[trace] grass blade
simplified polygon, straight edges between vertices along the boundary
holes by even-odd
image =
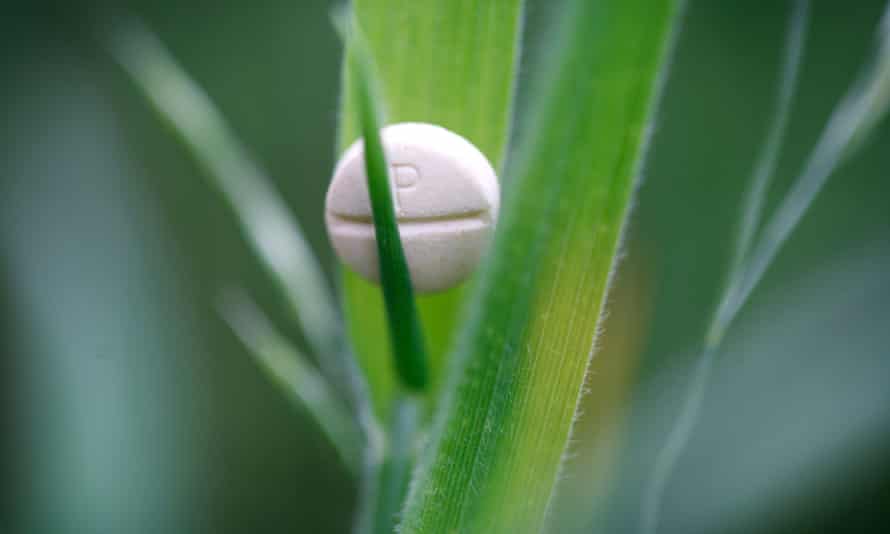
[[[736,240],[736,247],[730,269],[730,278],[741,268],[741,264],[748,254],[753,240],[761,221],[764,201],[777,166],[783,141],[785,137],[794,95],[796,90],[806,37],[809,3],[804,0],[796,0],[784,49],[784,56],[780,71],[780,79],[775,111],[765,144],[755,167],[743,204],[743,213],[738,229]]]
[[[234,211],[248,241],[264,265],[283,290],[305,335],[327,375],[348,391],[355,390],[354,375],[349,369],[342,341],[341,323],[319,263],[302,234],[299,225],[262,170],[251,158],[232,132],[221,114],[202,90],[177,63],[157,37],[138,23],[131,22],[115,33],[110,41],[112,54],[148,99],[159,115],[179,136]]]
[[[355,105],[364,144],[364,159],[379,261],[379,269],[393,356],[399,381],[391,415],[386,421],[387,434],[382,460],[372,474],[376,479],[374,503],[369,518],[359,517],[358,532],[370,531],[378,534],[386,534],[393,531],[408,485],[409,477],[415,462],[414,452],[422,405],[416,393],[423,393],[429,386],[429,367],[424,340],[407,263],[402,245],[394,209],[387,162],[380,135],[381,117],[379,89],[370,52],[351,11],[346,10],[335,13],[334,19],[348,50],[346,59],[347,93]]]
[[[784,244],[835,170],[865,142],[874,128],[884,117],[890,106],[890,3],[888,3],[877,36],[877,48],[874,56],[861,75],[853,84],[832,114],[817,145],[813,151],[803,171],[795,181],[765,228],[763,235],[745,265],[743,278],[736,288],[720,319],[721,324],[728,324],[747,300]]]
[[[434,420],[430,446],[423,457],[407,501],[400,532],[538,532],[542,526],[572,426],[625,219],[641,164],[650,120],[678,6],[671,0],[609,0],[597,2],[578,0],[568,4],[556,47],[549,53],[550,67],[532,101],[533,118],[508,172],[512,186],[506,199],[492,251],[483,269],[449,369],[441,410]]]
[[[380,135],[381,112],[379,107],[372,61],[365,41],[350,12],[339,12],[334,18],[348,49],[346,63],[350,82],[349,91],[356,106],[364,144],[364,158],[379,261],[379,271],[386,309],[393,355],[401,384],[409,389],[422,392],[428,386],[429,374],[427,358],[413,290],[393,205],[388,167]]]
[[[496,169],[500,169],[508,135],[519,44],[521,11],[521,0],[463,0],[459,2],[443,2],[439,0],[353,0],[353,9],[367,42],[386,101],[387,119],[392,122],[418,121],[440,125],[468,139],[484,153]],[[358,359],[368,379],[377,415],[384,421],[392,411],[390,405],[397,394],[395,381],[391,370],[383,298],[380,288],[344,269],[342,280],[346,324]],[[450,348],[465,290],[460,287],[439,294],[418,296],[417,302],[429,357],[432,399],[441,388],[445,353]],[[356,108],[358,104],[348,92],[344,92],[341,107],[338,145],[341,152],[361,136]],[[343,88],[351,85],[349,69],[344,68]]]
[[[786,36],[784,60],[781,65],[779,89],[777,101],[777,115],[772,124],[743,204],[744,208],[734,257],[731,264],[724,293],[711,321],[703,350],[697,361],[678,417],[656,458],[653,472],[644,492],[641,507],[641,532],[651,534],[657,530],[664,493],[669,481],[698,421],[706,392],[719,350],[719,346],[728,323],[722,323],[726,307],[742,273],[745,261],[760,220],[764,198],[778,159],[803,53],[810,8],[808,0],[795,0],[790,17]]]
[[[702,353],[688,387],[679,416],[656,460],[656,466],[644,496],[642,508],[642,533],[654,533],[657,528],[661,504],[666,486],[696,427],[714,365],[726,332],[780,250],[837,167],[864,142],[890,106],[890,2],[879,27],[876,55],[834,110],[803,171],[794,182],[765,228],[762,236],[749,255],[741,260],[730,278],[707,332]],[[806,24],[808,6],[798,4],[792,16],[789,40],[802,39],[802,33],[796,29]],[[789,41],[789,49],[798,45]]]
[[[380,467],[378,493],[371,527],[374,534],[389,534],[393,532],[398,522],[398,515],[407,492],[411,472],[415,464],[415,451],[422,406],[418,397],[411,395],[399,395],[393,404],[393,413],[390,418],[388,444]]]
[[[221,313],[233,331],[242,342],[259,366],[298,408],[306,410],[335,449],[347,470],[356,477],[361,472],[362,460],[361,446],[363,442],[360,428],[348,409],[333,392],[325,380],[303,354],[277,333],[269,321],[246,295],[239,293],[228,293],[222,301]]]
[[[700,419],[679,466],[671,478],[661,514],[660,532],[723,532],[729,525],[745,532],[775,532],[777,516],[783,517],[782,532],[806,532],[811,526],[819,531],[826,516],[813,517],[812,510],[863,491],[863,477],[875,467],[866,459],[887,450],[888,412],[883,408],[890,403],[890,388],[885,387],[890,371],[890,359],[885,358],[890,311],[885,304],[890,293],[886,274],[890,268],[887,243],[872,242],[859,251],[812,266],[813,270],[778,287],[756,303],[756,313],[745,314],[728,334],[714,365]],[[642,416],[632,431],[634,443],[660,440],[661,417],[672,393],[685,389],[692,362],[687,355],[677,354],[662,358],[667,367],[639,385],[633,409]],[[630,532],[633,519],[624,515],[610,524],[611,532]],[[629,491],[610,502],[617,507],[628,506],[633,492]],[[850,526],[852,531],[870,531],[867,519]],[[643,447],[628,462],[642,461]],[[838,522],[827,531],[848,531]],[[795,520],[793,510],[804,510],[803,517]]]

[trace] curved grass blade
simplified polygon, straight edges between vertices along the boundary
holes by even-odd
[[[656,531],[663,493],[679,459],[683,453],[699,419],[706,392],[723,337],[789,237],[834,171],[864,143],[890,106],[890,2],[888,2],[879,30],[876,55],[834,110],[803,171],[797,178],[766,226],[762,236],[731,277],[710,324],[702,352],[691,380],[678,418],[657,458],[655,470],[643,500],[642,519],[642,532],[651,533]],[[798,8],[795,16],[806,17],[806,10]],[[793,30],[788,38],[795,39]]]
[[[260,167],[250,157],[206,94],[177,63],[157,37],[138,23],[128,22],[112,36],[110,43],[113,55],[146,97],[162,119],[170,125],[233,209],[248,241],[265,267],[282,289],[325,374],[354,397],[358,396],[356,379],[343,344],[342,325],[319,263],[303,236],[299,225]]]
[[[739,325],[728,332],[709,384],[704,409],[666,495],[660,532],[719,532],[731,525],[745,532],[770,532],[776,528],[776,518],[791,509],[816,510],[826,502],[838,501],[864,490],[862,474],[873,468],[870,459],[886,452],[890,393],[885,377],[890,376],[890,359],[885,357],[889,339],[890,309],[885,304],[890,293],[886,273],[890,271],[888,244],[879,240],[866,245],[863,250],[829,260],[758,299],[755,312],[739,317]],[[663,359],[668,365],[638,387],[633,404],[641,419],[634,427],[632,441],[651,442],[662,440],[660,418],[670,393],[686,388],[691,354],[675,354]],[[619,513],[606,532],[631,532],[632,519]],[[787,532],[806,532],[806,521],[791,522]],[[808,424],[817,413],[818,424]],[[628,504],[632,493],[623,495]]]
[[[511,183],[491,253],[481,273],[456,351],[452,354],[442,409],[434,419],[431,442],[413,479],[400,532],[540,532],[570,434],[611,273],[615,266],[619,241],[640,168],[660,78],[679,4],[670,0],[576,0],[567,6],[557,44],[548,56],[552,63],[532,101],[533,119],[508,172]]]
[[[302,353],[277,333],[269,321],[253,302],[245,294],[229,292],[221,302],[221,314],[260,367],[298,408],[307,410],[337,452],[343,464],[354,477],[361,473],[362,457],[361,446],[363,442],[360,428],[348,409],[333,392],[326,381]]]
[[[354,16],[360,25],[374,63],[385,101],[388,120],[392,122],[417,121],[440,125],[461,135],[476,145],[499,171],[508,136],[521,26],[521,0],[463,0],[455,2],[436,0],[353,0]],[[389,361],[390,357],[381,289],[345,269],[342,276],[345,319],[355,353],[367,376],[378,417],[384,421],[392,411],[390,405],[396,395],[396,385]],[[417,304],[426,340],[430,366],[430,400],[434,399],[441,386],[446,351],[450,348],[465,290],[460,287],[439,294],[418,296]],[[341,107],[338,147],[341,152],[361,136],[356,103],[349,92],[344,92]],[[343,68],[343,88],[349,87],[351,82],[349,69]]]
[[[641,532],[653,534],[658,526],[664,491],[690,438],[702,407],[706,388],[712,374],[720,343],[728,324],[722,316],[739,280],[761,217],[763,200],[775,169],[800,68],[809,20],[809,0],[795,0],[789,19],[784,50],[785,56],[780,68],[780,80],[777,102],[777,115],[771,125],[767,140],[751,178],[749,189],[743,202],[743,213],[737,238],[735,253],[727,278],[727,284],[717,308],[713,315],[702,353],[698,357],[679,416],[658,453],[652,475],[646,486],[641,505]]]
[[[364,144],[364,158],[378,254],[379,269],[395,366],[403,386],[418,392],[425,390],[429,382],[428,363],[411,281],[395,215],[388,168],[380,135],[381,112],[378,108],[377,92],[371,57],[361,33],[348,11],[335,14],[335,22],[348,49],[346,62],[350,83],[347,89],[355,102]]]
[[[742,216],[738,229],[734,254],[730,269],[730,280],[738,272],[744,259],[748,256],[752,242],[760,225],[764,202],[780,156],[780,151],[786,134],[794,95],[797,87],[805,40],[809,6],[807,1],[796,0],[794,5],[787,36],[783,61],[780,70],[780,78],[775,113],[765,144],[756,164],[743,204]]]
[[[380,100],[372,59],[363,36],[350,11],[345,10],[334,13],[334,21],[347,47],[346,67],[350,83],[346,89],[355,105],[364,143],[365,167],[374,225],[382,287],[393,356],[398,379],[397,394],[392,404],[392,415],[387,418],[387,432],[383,456],[371,475],[376,478],[374,501],[368,518],[360,517],[357,527],[358,532],[391,533],[396,525],[397,517],[406,493],[410,474],[415,462],[414,451],[421,411],[420,397],[415,393],[424,393],[429,386],[429,366],[411,280],[399,233],[392,197],[388,167],[380,135],[381,111],[378,107]],[[371,500],[371,495],[364,495],[365,499]]]
[[[888,2],[883,18],[878,28],[876,52],[860,76],[852,85],[832,114],[802,173],[795,181],[764,229],[763,234],[744,266],[744,273],[719,321],[727,325],[735,317],[763,276],[784,244],[835,170],[864,144],[876,126],[885,116],[890,108],[890,2]]]
[[[415,451],[421,417],[422,404],[417,396],[409,395],[398,395],[393,404],[393,413],[390,418],[387,446],[379,470],[379,481],[373,517],[369,523],[370,531],[376,534],[392,534],[398,522],[398,514],[401,509],[408,487],[411,472],[415,464]]]

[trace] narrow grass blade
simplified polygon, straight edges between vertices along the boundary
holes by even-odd
[[[875,127],[885,116],[890,106],[890,3],[888,3],[884,16],[878,29],[876,53],[832,114],[818,143],[801,174],[794,183],[764,229],[763,235],[746,263],[744,276],[733,295],[721,321],[727,323],[731,321],[756,287],[784,244],[835,170],[865,142]]]
[[[248,241],[287,297],[307,339],[316,353],[325,372],[342,387],[352,389],[354,377],[348,369],[342,339],[342,329],[333,298],[316,257],[303,237],[299,225],[262,170],[251,158],[232,132],[209,98],[176,62],[156,36],[137,23],[129,22],[113,35],[110,44],[113,55],[152,104],[162,119],[166,121],[179,136],[233,209]]]
[[[820,521],[811,514],[827,502],[840,502],[851,495],[867,494],[874,458],[884,458],[890,424],[890,388],[886,387],[890,369],[886,348],[890,338],[890,309],[885,305],[890,293],[886,272],[890,272],[890,243],[878,240],[853,253],[824,262],[758,300],[755,313],[745,314],[728,334],[715,363],[699,423],[667,490],[660,532],[722,532],[730,525],[744,532],[768,532],[776,530],[776,517],[794,517],[788,510],[803,510],[802,521],[790,520],[779,529],[788,532],[804,532]],[[633,405],[638,419],[632,432],[637,451],[633,455],[638,461],[649,447],[641,444],[662,440],[660,418],[671,394],[685,388],[691,364],[687,354],[664,355],[665,366],[638,387]],[[632,518],[620,513],[605,532],[631,532]],[[618,508],[632,504],[631,490],[611,502]],[[869,531],[867,519],[848,529],[836,528],[826,530]],[[637,475],[627,472],[629,484]]]
[[[416,395],[398,395],[393,404],[393,413],[390,417],[388,444],[380,467],[378,491],[373,519],[370,525],[373,534],[391,534],[397,525],[399,514],[407,491],[411,473],[415,464],[415,450],[423,406]]]
[[[576,0],[567,5],[549,64],[531,104],[534,115],[507,173],[511,182],[492,250],[480,276],[450,367],[440,412],[434,418],[430,444],[416,471],[400,528],[403,533],[436,532],[540,532],[570,434],[602,310],[610,275],[615,267],[620,238],[640,169],[660,78],[679,4],[669,0]]]
[[[356,477],[361,472],[362,460],[361,446],[363,442],[361,429],[347,407],[331,390],[328,384],[303,354],[277,333],[269,321],[245,294],[229,292],[222,301],[221,314],[260,367],[298,408],[306,410],[334,447],[347,470]]]
[[[393,205],[387,161],[380,135],[381,111],[378,83],[367,44],[350,10],[336,12],[333,18],[347,47],[346,68],[349,85],[346,89],[355,106],[364,144],[365,165],[379,260],[379,269],[393,356],[398,377],[397,394],[392,405],[393,414],[386,419],[387,434],[382,460],[374,474],[377,482],[370,518],[359,518],[357,531],[384,534],[393,532],[415,462],[414,452],[421,411],[420,397],[413,393],[423,393],[429,386],[429,365],[414,294]]]
[[[656,460],[656,466],[643,498],[642,517],[642,533],[654,533],[657,529],[661,504],[666,486],[698,422],[715,361],[719,354],[723,337],[784,244],[837,167],[867,140],[873,129],[886,113],[890,104],[890,2],[879,27],[877,49],[875,56],[835,109],[806,165],[767,224],[761,237],[748,256],[741,259],[720,301],[708,330],[701,355],[687,390],[680,414]],[[793,20],[788,39],[801,38],[796,29],[807,21],[797,22]],[[806,18],[807,8],[798,6],[792,18]]]
[[[720,309],[710,336],[720,336],[736,316],[762,278],[784,244],[835,170],[860,147],[864,144],[875,127],[885,116],[890,106],[890,4],[889,2],[878,30],[875,54],[833,112],[805,167],[764,228],[763,234],[744,263],[739,276]]]
[[[727,284],[712,318],[703,348],[696,364],[678,416],[656,458],[653,472],[646,486],[641,505],[641,533],[652,534],[657,531],[664,492],[699,418],[706,391],[719,351],[720,343],[731,318],[727,319],[724,315],[739,282],[755,234],[759,225],[764,198],[778,159],[803,53],[810,8],[808,0],[795,0],[786,31],[785,54],[781,67],[776,117],[772,125],[743,203],[744,208],[735,253],[727,277]]]
[[[378,253],[380,275],[387,315],[392,351],[401,385],[415,391],[423,391],[429,384],[429,372],[427,358],[413,290],[393,205],[388,166],[380,135],[381,112],[379,106],[372,61],[367,45],[350,12],[346,11],[335,14],[335,21],[349,50],[346,61],[350,84],[347,89],[355,102],[364,144],[364,158]]]
[[[388,120],[392,122],[418,121],[440,125],[467,138],[485,154],[496,169],[500,168],[508,136],[521,26],[521,0],[462,0],[454,3],[437,0],[355,0],[352,4],[372,56],[385,101]],[[356,355],[368,378],[376,412],[381,419],[387,418],[397,387],[390,369],[383,299],[380,288],[345,270],[341,276],[346,322]],[[461,287],[440,294],[419,296],[417,302],[429,354],[432,399],[440,388],[446,351],[450,348],[465,290]],[[348,92],[344,92],[341,107],[338,145],[341,152],[361,136],[356,102]],[[343,88],[351,85],[349,69],[343,68]]]
[[[784,50],[784,55],[779,74],[778,92],[775,111],[764,146],[757,162],[743,202],[743,210],[736,240],[736,247],[730,269],[730,278],[738,272],[744,259],[748,255],[752,241],[760,225],[764,202],[778,162],[783,141],[785,137],[794,95],[796,90],[803,55],[809,11],[809,2],[804,0],[795,0]]]

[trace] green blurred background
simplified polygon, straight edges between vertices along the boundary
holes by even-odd
[[[325,1],[273,2],[74,1],[6,3],[0,20],[2,128],[0,167],[0,282],[3,310],[3,501],[0,530],[12,532],[347,532],[356,489],[309,418],[294,409],[253,363],[217,315],[216,300],[225,287],[245,287],[296,344],[303,343],[273,285],[252,256],[227,206],[102,47],[101,33],[121,17],[135,15],[150,25],[218,105],[255,158],[268,170],[331,274],[335,267],[322,225],[323,197],[335,155],[340,53]],[[667,491],[664,532],[882,532],[890,523],[890,175],[890,127],[884,123],[864,151],[832,178],[742,316],[715,377],[699,430]],[[594,374],[616,378],[616,392],[588,395],[553,529],[558,532],[630,532],[637,526],[641,486],[678,405],[691,357],[719,288],[741,193],[770,118],[788,4],[784,2],[715,2],[689,1],[629,232],[602,351],[594,362]],[[778,200],[813,145],[829,113],[867,57],[884,2],[815,1],[800,87],[773,197]],[[559,2],[529,1],[516,123],[521,132],[525,88]]]

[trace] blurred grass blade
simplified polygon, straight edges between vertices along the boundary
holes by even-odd
[[[749,256],[744,258],[730,279],[709,327],[702,352],[687,390],[679,416],[656,460],[656,466],[643,498],[642,521],[644,534],[656,531],[665,488],[699,421],[706,392],[726,332],[784,244],[837,167],[865,142],[890,105],[890,3],[888,3],[878,33],[877,50],[875,56],[834,110],[803,171],[794,182],[768,223]],[[789,39],[795,39],[798,23],[792,21]],[[806,8],[795,9],[794,17],[806,18]]]
[[[374,534],[389,534],[393,532],[398,522],[398,514],[401,509],[407,491],[411,473],[415,464],[416,449],[422,405],[416,395],[398,395],[393,402],[393,413],[390,417],[387,446],[378,472],[379,480],[373,518],[368,526]]]
[[[361,447],[363,443],[362,435],[356,420],[352,418],[347,406],[332,392],[328,384],[309,361],[290,343],[279,335],[269,321],[250,299],[242,293],[232,292],[226,294],[221,304],[221,314],[261,368],[296,406],[307,411],[336,450],[345,467],[356,477],[360,472],[362,464]]]
[[[727,335],[719,358],[715,362],[707,397],[697,428],[669,485],[660,532],[738,532],[874,532],[868,513],[859,521],[820,512],[827,503],[858,502],[881,495],[872,492],[876,458],[885,458],[890,442],[890,388],[886,387],[890,369],[886,348],[890,338],[890,307],[886,306],[890,293],[887,275],[890,270],[890,244],[880,238],[857,251],[818,265],[756,301],[756,313],[745,314]],[[628,435],[628,466],[649,465],[653,443],[659,443],[665,406],[673,405],[686,385],[691,359],[681,353],[661,358],[665,364],[639,385],[634,402],[634,421]],[[635,506],[637,493],[629,488],[609,502],[618,510]],[[619,511],[608,532],[629,532],[634,520]],[[632,467],[623,475],[625,484],[636,486],[639,473]]]
[[[712,375],[723,337],[732,319],[726,313],[743,274],[752,240],[759,224],[764,198],[778,157],[803,53],[810,9],[809,0],[795,0],[788,22],[785,45],[785,55],[781,68],[776,118],[773,123],[751,181],[749,190],[744,201],[744,207],[735,255],[730,266],[725,287],[710,322],[704,343],[693,370],[677,419],[673,424],[662,447],[658,450],[653,471],[646,485],[641,503],[641,533],[652,534],[658,529],[665,490],[688,443],[700,416],[707,387]]]
[[[499,170],[509,133],[510,114],[519,47],[521,0],[464,0],[460,2],[443,2],[439,0],[354,0],[353,10],[368,45],[385,100],[387,119],[392,122],[417,121],[440,125],[468,138]],[[344,269],[342,281],[346,322],[356,355],[367,376],[378,416],[384,420],[392,411],[390,406],[395,394],[395,381],[391,369],[383,300],[380,288]],[[431,389],[434,393],[440,386],[445,352],[450,347],[464,293],[461,287],[440,294],[419,296],[417,301],[430,364]],[[342,99],[338,145],[341,152],[361,136],[356,101],[347,90]],[[343,88],[351,85],[349,69],[343,68]]]
[[[205,93],[177,64],[156,36],[137,23],[130,23],[113,35],[111,50],[118,61],[143,92],[162,118],[171,125],[234,210],[249,242],[263,263],[284,291],[308,340],[326,373],[348,392],[355,388],[343,348],[341,324],[326,281],[316,258],[302,234],[299,225],[262,170],[250,157]]]
[[[735,317],[763,276],[784,244],[835,170],[860,148],[886,114],[890,105],[890,2],[888,2],[883,18],[878,28],[876,48],[874,56],[833,112],[803,171],[795,181],[766,226],[762,236],[744,265],[744,276],[739,282],[719,319],[721,331]]]
[[[395,366],[400,380],[399,391],[392,405],[393,414],[388,419],[386,444],[381,464],[377,473],[376,501],[370,523],[358,523],[360,531],[370,527],[374,533],[385,534],[392,533],[408,486],[409,477],[414,465],[414,448],[421,411],[418,397],[407,392],[424,392],[429,385],[429,368],[413,290],[394,210],[387,163],[380,135],[379,89],[367,44],[350,10],[342,10],[334,14],[334,21],[348,50],[346,67],[351,85],[346,89],[355,103],[364,144],[365,167],[372,210],[384,299]]]
[[[381,112],[378,108],[378,91],[371,58],[365,41],[349,10],[335,13],[335,22],[348,49],[346,64],[350,85],[347,89],[356,105],[364,144],[364,158],[379,261],[379,270],[386,308],[393,356],[402,385],[415,391],[425,391],[429,381],[428,363],[411,281],[397,223],[393,204],[388,167],[380,135]]]
[[[795,0],[784,50],[785,54],[780,69],[780,78],[775,111],[766,141],[759,157],[743,202],[743,211],[736,240],[736,247],[730,270],[730,279],[739,270],[750,249],[752,241],[760,225],[764,202],[778,162],[783,141],[785,137],[794,95],[797,87],[806,36],[809,6],[809,2],[805,0]]]
[[[532,119],[508,173],[511,183],[491,253],[483,270],[450,365],[442,408],[434,420],[430,444],[414,477],[400,532],[537,532],[541,529],[571,430],[610,277],[615,265],[621,234],[640,169],[663,66],[677,17],[678,3],[670,0],[579,0],[568,3],[540,86],[532,96]]]

